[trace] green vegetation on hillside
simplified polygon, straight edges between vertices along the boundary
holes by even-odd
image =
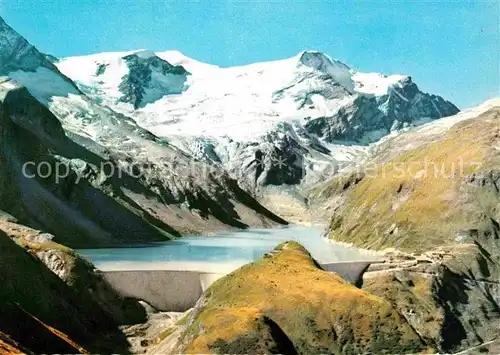
[[[322,353],[343,354],[375,353],[379,354],[414,353],[425,350],[426,346],[403,318],[394,310],[389,302],[355,287],[336,275],[322,270],[303,247],[292,241],[281,245],[258,261],[243,267],[217,281],[211,286],[190,316],[182,336],[178,351],[192,353],[273,353],[286,347],[285,353],[314,354]]]
[[[500,110],[494,109],[473,120],[464,121],[454,126],[439,140],[401,154],[387,163],[374,166],[366,165],[362,173],[340,176],[313,192],[313,197],[323,199],[343,194],[343,202],[334,213],[330,226],[330,237],[336,240],[350,242],[360,246],[377,249],[388,247],[395,247],[412,251],[429,249],[434,246],[453,242],[457,232],[476,229],[495,212],[494,208],[499,201],[498,191],[485,193],[481,182],[474,184],[474,181],[491,174],[500,161],[499,139]]]

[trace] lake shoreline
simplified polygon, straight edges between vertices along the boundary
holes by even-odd
[[[280,244],[287,241],[295,241],[303,245],[319,263],[323,264],[347,261],[361,261],[374,260],[373,256],[379,256],[380,254],[359,249],[355,247],[331,241],[323,236],[323,228],[292,225],[292,226],[267,229],[253,229],[231,232],[224,232],[210,237],[198,236],[185,237],[167,242],[117,248],[79,249],[75,251],[102,270],[135,270],[139,269],[152,270],[166,269],[173,270],[190,270],[194,271],[215,270],[209,272],[220,272],[225,273],[229,270],[233,270],[243,265],[256,261]]]

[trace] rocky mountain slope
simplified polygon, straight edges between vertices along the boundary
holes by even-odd
[[[462,351],[466,354],[485,353],[483,346],[493,342],[499,343],[500,317],[500,289],[499,285],[500,271],[498,257],[479,245],[472,243],[468,244],[440,246],[421,254],[394,252],[386,253],[387,263],[372,265],[364,275],[363,290],[388,300],[408,322],[424,341],[442,353],[454,353]]]
[[[145,318],[145,311],[135,300],[125,300],[120,297],[95,274],[93,266],[80,258],[72,251],[52,241],[52,236],[12,222],[0,221],[0,278],[2,285],[0,293],[0,310],[2,314],[0,321],[0,351],[10,353],[128,353],[128,344],[117,325],[140,321]]]
[[[42,55],[3,22],[0,37],[6,45],[0,49],[6,56],[24,65],[16,67],[8,62],[2,70],[9,75],[0,84],[1,172],[0,207],[26,223],[53,233],[57,241],[76,247],[164,240],[187,232],[204,233],[233,227],[266,226],[285,222],[264,208],[223,171],[194,158],[168,142],[137,126],[133,120],[98,104],[83,94]],[[156,70],[151,76],[155,78],[162,73],[168,76],[186,76],[185,70],[166,63],[132,55],[126,59],[133,66],[150,66]],[[139,97],[140,90],[130,86],[126,95]],[[141,74],[130,74],[135,78]]]
[[[496,234],[498,202],[496,179],[499,154],[500,105],[498,100],[491,102],[492,108],[476,117],[459,121],[450,116],[453,126],[427,141],[424,136],[428,127],[423,127],[419,135],[419,130],[398,136],[395,143],[389,140],[379,145],[374,152],[373,164],[338,177],[313,192],[312,199],[327,195],[337,196],[331,211],[333,215],[329,232],[333,239],[352,242],[365,247],[378,249],[396,246],[401,249],[413,250],[427,250],[437,245],[473,242],[485,238],[481,243],[492,243],[490,237]],[[402,142],[412,143],[409,147]]]
[[[65,58],[56,63],[61,72],[73,79],[82,91],[116,111],[131,117],[142,126],[159,136],[166,137],[179,148],[216,166],[223,167],[247,189],[262,185],[296,184],[317,182],[333,174],[343,166],[356,163],[366,149],[360,145],[375,141],[388,133],[431,120],[455,114],[459,111],[454,105],[438,96],[422,93],[409,76],[399,75],[386,76],[379,74],[358,72],[322,53],[311,51],[305,51],[290,59],[230,68],[221,68],[192,60],[175,51],[154,53],[145,51],[122,53],[105,53],[88,56]],[[180,65],[189,72],[182,91],[174,84],[165,89],[163,98],[151,94],[141,107],[122,100],[123,88],[136,84],[130,78],[137,70],[129,65],[129,56],[147,57],[151,61]],[[165,82],[164,76],[145,81],[141,87],[144,92],[155,90]],[[141,74],[149,78],[150,66]]]
[[[37,258],[66,284],[81,296],[93,301],[101,307],[100,311],[105,313],[119,325],[133,324],[144,321],[146,315],[142,306],[135,300],[119,296],[103,278],[97,269],[89,262],[81,257],[74,251],[64,246],[54,242],[54,236],[50,234],[21,225],[14,219],[0,221],[0,230],[20,246]]]
[[[500,100],[494,99],[474,109],[387,139],[376,145],[371,153],[372,162],[338,177],[313,189],[309,197],[316,208],[325,208],[332,216],[327,233],[330,238],[366,248],[389,250],[387,265],[373,265],[364,276],[363,289],[389,300],[408,321],[424,340],[429,338],[436,349],[446,353],[478,347],[497,338],[500,330],[500,265],[498,172],[500,132]]]

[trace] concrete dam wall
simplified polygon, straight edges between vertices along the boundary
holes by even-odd
[[[208,273],[193,271],[165,270],[135,270],[133,271],[107,271],[103,272],[105,280],[121,295],[127,297],[131,297],[145,301],[157,309],[163,311],[175,311],[180,312],[185,311],[193,307],[204,291],[215,281],[226,274]]]
[[[116,271],[102,271],[105,280],[120,294],[126,297],[131,297],[145,301],[157,309],[163,311],[185,311],[193,307],[202,294],[212,283],[227,273],[214,273],[198,271],[166,270],[118,270]],[[323,264],[321,266],[327,271],[337,273],[349,282],[356,283],[370,264],[381,261],[356,261],[352,262],[339,262]]]

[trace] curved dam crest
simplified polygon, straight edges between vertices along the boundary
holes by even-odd
[[[155,308],[162,311],[185,311],[193,307],[205,290],[214,282],[225,275],[242,266],[258,259],[282,242],[289,240],[295,240],[306,247],[325,271],[337,273],[349,282],[356,283],[371,263],[380,262],[380,256],[375,253],[367,254],[355,248],[331,243],[321,236],[322,230],[316,227],[292,227],[260,230],[252,230],[222,233],[208,237],[188,237],[173,241],[152,246],[120,248],[77,250],[80,254],[94,263],[100,270],[105,280],[122,296],[144,300]]]
[[[216,273],[186,270],[153,270],[148,270],[102,271],[104,278],[121,296],[130,297],[145,301],[160,311],[170,311],[183,312],[193,307],[206,289],[214,282],[228,273]],[[329,263],[320,265],[327,271],[337,273],[349,282],[356,283],[371,263],[380,262],[380,260],[376,261],[362,261]]]

